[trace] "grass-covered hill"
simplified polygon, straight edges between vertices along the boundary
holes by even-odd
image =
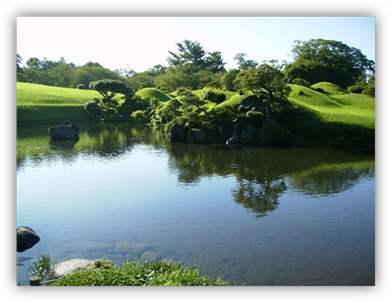
[[[57,87],[44,85],[18,82],[17,85],[17,124],[40,123],[47,123],[68,120],[77,121],[88,120],[89,116],[84,111],[84,104],[89,100],[102,97],[97,91]],[[116,95],[116,99],[120,99],[120,97]]]
[[[375,98],[361,94],[353,94],[331,83],[324,82],[313,85],[311,88],[290,84],[291,90],[288,101],[283,104],[283,111],[273,117],[281,126],[285,127],[294,134],[297,139],[297,144],[303,146],[319,145],[330,146],[340,146],[346,144],[352,145],[356,148],[370,149],[374,150],[375,140]],[[84,111],[84,103],[93,98],[102,98],[97,91],[55,87],[25,83],[17,83],[17,120],[18,124],[61,122],[65,120],[78,121],[84,121],[92,119]],[[176,97],[175,93],[166,94],[156,88],[146,88],[135,93],[141,98],[158,98],[162,104]],[[233,92],[225,92],[226,100],[218,105],[208,101],[208,111],[221,107],[239,105],[243,96]],[[315,87],[323,89],[323,93],[315,91]],[[117,95],[115,99],[121,103],[121,96]],[[201,91],[193,91],[196,95],[201,96]]]

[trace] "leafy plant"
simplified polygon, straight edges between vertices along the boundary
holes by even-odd
[[[41,254],[40,256],[39,254],[38,260],[33,261],[33,274],[39,277],[40,280],[42,281],[46,279],[48,274],[52,267],[52,260],[49,254]]]
[[[184,266],[170,261],[159,260],[151,262],[144,259],[137,260],[135,256],[132,261],[126,261],[123,267],[101,268],[77,271],[69,275],[63,277],[53,283],[52,286],[225,286],[236,285],[229,282],[225,281],[220,277],[214,278],[202,275],[197,267]]]

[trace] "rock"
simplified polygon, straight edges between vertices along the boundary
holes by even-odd
[[[76,271],[88,269],[93,269],[94,267],[94,260],[80,259],[73,259],[67,261],[61,262],[55,265],[48,275],[48,280],[53,280],[70,274]]]
[[[40,237],[36,234],[34,230],[26,226],[21,226],[17,228],[17,252],[22,252],[32,247],[37,243],[40,241]]]
[[[278,140],[278,144],[279,146],[288,148],[292,146],[294,142],[295,139],[293,134],[289,131],[285,129],[282,129],[280,132]]]
[[[177,123],[175,123],[172,127],[168,135],[168,138],[170,142],[187,142],[188,140],[188,128],[183,125],[181,125]]]
[[[205,142],[206,134],[204,130],[196,129],[192,129],[189,134],[188,141],[190,143],[201,144]]]
[[[304,93],[301,89],[298,93],[299,97],[300,96],[304,95]]]
[[[53,139],[63,140],[70,139],[78,140],[79,138],[79,127],[73,123],[65,122],[60,125],[61,126],[49,127],[48,131]]]
[[[266,145],[272,146],[273,145],[277,145],[280,132],[280,128],[279,126],[274,120],[270,119],[265,119],[262,124],[261,131],[260,129],[259,136],[260,138],[262,143]]]
[[[219,131],[220,135],[220,139],[223,141],[227,141],[231,136],[233,128],[229,125],[224,125],[220,127]]]

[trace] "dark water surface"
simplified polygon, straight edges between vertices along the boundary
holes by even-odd
[[[114,264],[120,264],[136,255],[147,255],[149,259],[165,258],[191,265],[201,265],[201,272],[211,276],[221,276],[242,285],[375,285],[375,157],[351,155],[324,149],[280,149],[247,147],[231,149],[224,145],[208,145],[168,144],[160,133],[147,127],[121,124],[81,124],[80,139],[75,145],[50,141],[47,126],[17,127],[17,226],[25,225],[34,229],[42,239],[37,245],[22,253],[17,253],[17,285],[27,285],[34,261],[41,253],[48,253],[57,261],[79,258],[94,259],[100,258],[111,259]]]

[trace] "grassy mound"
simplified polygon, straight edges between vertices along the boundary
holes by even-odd
[[[278,122],[295,134],[298,146],[323,146],[332,147],[350,152],[368,153],[373,154],[375,147],[375,98],[366,95],[356,94],[352,94],[344,90],[333,84],[322,82],[311,87],[324,89],[324,93],[317,92],[311,89],[301,86],[289,84],[292,90],[290,94],[287,102],[283,104],[283,110],[281,114],[275,117]],[[302,95],[297,94],[300,90],[305,94]]]
[[[136,92],[136,96],[137,95],[144,99],[145,98],[154,98],[154,97],[158,99],[162,102],[165,102],[171,99],[172,98],[161,91],[155,88],[145,88]]]
[[[320,88],[324,90],[325,94],[334,95],[339,95],[348,94],[350,93],[346,90],[332,83],[326,82],[320,82],[313,85],[312,86],[313,89]]]

